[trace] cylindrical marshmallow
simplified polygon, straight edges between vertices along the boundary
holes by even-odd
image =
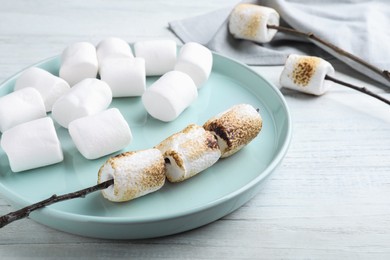
[[[18,172],[49,165],[63,161],[63,155],[60,142],[59,142],[52,119],[48,117],[44,117],[18,125],[4,132],[1,141],[1,146],[7,155],[9,160],[10,165],[12,172]]]
[[[174,69],[188,74],[193,80],[196,86],[199,88],[207,81],[211,72],[213,61],[213,57],[211,51],[207,48],[197,43],[193,42],[189,42],[182,46],[179,53]]]
[[[181,182],[195,175],[211,166],[218,161],[221,155],[217,140],[215,136],[211,132],[207,131],[202,127],[194,124],[191,124],[181,131],[169,137],[156,146],[163,154],[166,165],[166,173],[167,179],[171,182]]]
[[[110,104],[112,100],[112,93],[110,87],[103,81],[91,78],[89,79],[84,79],[72,87],[70,91],[55,102],[52,109],[52,116],[57,123],[66,128],[68,127],[69,123],[78,118],[96,114],[106,109]]]
[[[86,42],[77,42],[67,47],[63,52],[61,58],[61,64],[59,73],[60,77],[67,81],[71,87],[72,86],[77,83],[84,79],[89,78],[96,78],[98,71],[98,62],[97,57],[96,50],[95,46],[90,43]]]
[[[103,190],[102,191],[103,196],[110,201],[119,202],[128,201],[158,190],[165,184],[165,168],[164,159],[161,153],[158,149],[149,149],[133,152],[126,152],[118,155],[107,160],[100,169],[98,173],[98,184],[109,180],[114,179],[114,184]]]
[[[133,58],[134,56],[130,47],[128,43],[122,39],[121,38],[113,37],[109,37],[99,42],[99,43],[96,48],[97,55],[99,66],[107,59],[114,58]]]
[[[131,131],[126,121],[120,111],[116,108],[112,108],[95,115],[80,118],[73,121],[69,124],[68,130],[71,137],[79,152],[87,159],[96,159],[120,150],[129,145],[132,140],[132,136]]]
[[[167,72],[173,70],[175,65],[176,59],[176,53],[177,51],[176,42],[172,40],[150,40],[146,41],[140,41],[135,43],[134,46],[135,56],[140,57],[145,59],[146,76],[158,76],[162,75]]]
[[[35,67],[31,67],[22,73],[15,83],[14,90],[17,90],[28,87],[32,87],[36,89],[41,95],[43,99],[45,106],[47,112],[51,111],[53,105],[56,100],[67,92],[70,88],[69,84],[66,81],[59,77],[55,76],[47,71],[40,68]]]
[[[167,122],[175,119],[198,97],[197,88],[191,78],[185,73],[178,71],[170,71],[162,76],[149,87],[142,96],[142,101],[147,112],[154,118]]]
[[[146,85],[145,66],[145,62],[143,58],[111,58],[104,61],[100,68],[100,74],[101,80],[105,81],[111,88],[113,97],[141,96],[145,91]]]
[[[263,43],[270,42],[278,30],[272,29],[268,29],[266,25],[274,25],[278,26],[280,17],[278,13],[274,9],[253,4],[238,4],[231,13],[229,17],[229,31],[235,38],[240,39],[244,39],[254,41],[259,43]]]
[[[27,87],[13,92],[4,96],[0,97],[0,131],[3,132],[10,128],[19,124],[27,122],[36,119],[41,118],[46,116],[46,111],[44,103],[41,94],[35,89],[31,87]]]
[[[288,56],[282,72],[280,76],[280,83],[282,87],[284,87],[300,91],[306,93],[316,95],[321,95],[325,93],[334,82],[325,79],[326,75],[334,76],[335,71],[330,63],[320,58],[311,56],[304,56],[292,54]]]
[[[234,154],[250,142],[258,135],[262,128],[262,119],[258,111],[252,106],[248,104],[238,104],[210,119],[203,125],[205,129],[214,133],[218,140],[218,144],[221,151],[221,158],[224,158]]]

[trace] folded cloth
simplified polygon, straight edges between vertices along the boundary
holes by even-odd
[[[353,54],[383,70],[390,70],[390,48],[386,47],[390,39],[390,33],[386,26],[390,23],[390,6],[387,0],[331,0],[327,1],[317,0],[296,1],[292,0],[260,0],[258,1],[244,1],[273,8],[281,15],[281,26],[287,26],[305,32],[311,32],[323,39]],[[301,37],[289,35],[281,32],[277,33],[275,37],[270,43],[260,44],[250,41],[234,39],[228,30],[228,17],[234,6],[195,17],[170,22],[169,27],[184,43],[192,41],[200,43],[217,52],[239,60],[249,65],[283,65],[290,53],[317,56],[327,59],[335,57],[361,73],[385,85],[390,86],[390,81],[355,62],[314,41],[310,41]]]

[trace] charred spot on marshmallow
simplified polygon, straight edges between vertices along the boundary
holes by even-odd
[[[299,59],[297,63],[296,63],[292,73],[292,77],[294,84],[299,85],[303,87],[306,87],[310,82],[315,72],[319,62],[320,62],[318,58],[312,57],[304,57]]]
[[[178,167],[183,169],[184,167],[184,163],[179,154],[175,151],[171,150],[167,150],[163,155],[164,155],[164,158],[170,157],[173,158],[173,159]]]
[[[216,136],[210,133],[210,136],[206,138],[206,142],[207,142],[206,144],[208,148],[213,149],[219,149],[217,138]]]

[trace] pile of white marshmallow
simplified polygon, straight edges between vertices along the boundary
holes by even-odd
[[[199,44],[191,42],[182,46],[178,55],[176,43],[171,40],[157,40],[139,41],[134,44],[134,55],[128,43],[121,39],[112,37],[102,40],[96,47],[89,42],[78,42],[67,47],[62,53],[59,77],[37,67],[28,68],[17,78],[13,92],[0,98],[0,117],[1,147],[7,154],[12,172],[18,172],[53,164],[63,161],[63,152],[55,128],[54,121],[67,129],[78,151],[87,159],[96,159],[120,150],[130,144],[133,138],[130,128],[120,111],[116,108],[109,108],[113,98],[142,96],[142,102],[147,112],[154,118],[167,122],[175,119],[198,97],[198,89],[202,87],[209,77],[213,61],[211,51]],[[161,76],[150,87],[146,87],[146,76]],[[51,111],[51,118],[46,114]]]

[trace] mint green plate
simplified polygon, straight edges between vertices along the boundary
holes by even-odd
[[[209,169],[181,183],[173,184],[167,182],[159,191],[129,202],[115,203],[105,200],[98,191],[85,197],[54,204],[29,215],[33,220],[53,228],[67,232],[85,236],[115,239],[134,239],[155,237],[178,233],[199,227],[216,220],[232,212],[244,204],[258,192],[264,182],[281,162],[287,150],[291,137],[291,121],[286,103],[279,90],[248,67],[242,64],[217,54],[213,54],[214,61],[212,73],[206,84],[200,89],[198,99],[174,121],[169,123],[161,122],[150,117],[145,110],[139,97],[114,99],[111,106],[119,108],[128,122],[134,137],[133,142],[124,150],[138,150],[152,147],[170,135],[181,130],[190,123],[202,124],[209,118],[238,103],[248,103],[260,109],[263,120],[263,128],[260,134],[248,145],[236,154],[226,159],[222,159]],[[84,159],[74,146],[66,129],[56,125],[57,132],[64,152],[64,161],[58,164],[19,173],[14,173],[10,170],[7,156],[0,147],[0,193],[17,209],[46,198],[54,194],[63,194],[94,185],[97,181],[97,171],[109,156],[95,160]],[[34,65],[45,69],[58,76],[59,57],[54,57]],[[12,91],[17,74],[0,85],[0,97]],[[147,85],[151,84],[157,77],[147,78]]]

